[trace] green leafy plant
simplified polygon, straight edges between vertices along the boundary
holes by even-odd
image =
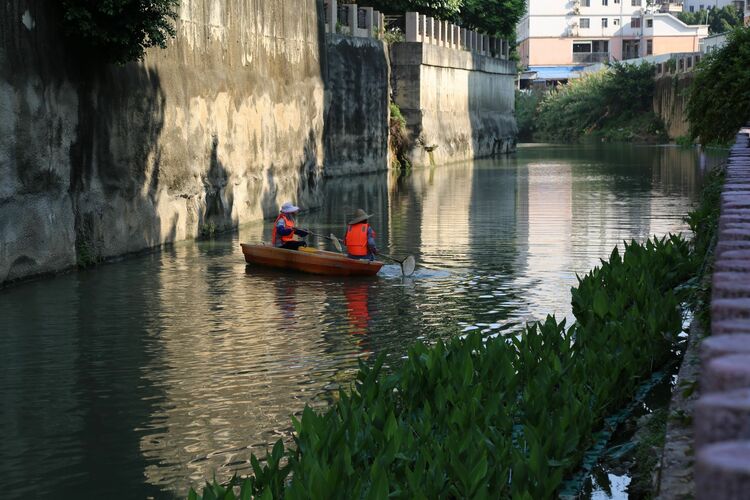
[[[176,17],[176,10],[180,0],[61,0],[61,6],[63,31],[68,40],[76,46],[79,52],[104,63],[116,63],[121,64],[142,59],[146,49],[156,46],[166,48],[167,40],[175,34],[172,23]]]
[[[406,127],[406,121],[399,107],[396,103],[390,102],[389,136],[390,147],[392,162],[392,168],[399,170],[408,170],[411,166],[407,156],[409,145],[409,139]]]
[[[750,85],[750,28],[740,28],[730,32],[727,44],[722,48],[707,55],[696,67],[694,80],[690,90],[687,108],[687,113],[692,138],[697,139],[704,145],[714,143],[726,143],[732,140],[737,132],[747,121],[750,116],[750,94],[747,90]]]

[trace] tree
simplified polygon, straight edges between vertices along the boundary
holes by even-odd
[[[741,126],[745,125],[750,119],[750,63],[750,28],[737,28],[729,34],[727,45],[705,57],[696,68],[694,80],[691,87],[687,107],[692,139],[699,139],[702,144],[731,141]]]
[[[97,58],[106,63],[110,62],[120,64],[142,59],[146,49],[155,46],[164,48],[168,39],[175,34],[172,22],[176,17],[176,9],[180,0],[61,0],[64,35],[83,53],[93,58]]]
[[[526,5],[525,0],[364,0],[360,3],[371,6],[382,12],[392,14],[401,14],[408,11],[416,11],[443,20],[459,23],[464,27],[477,30],[492,36],[499,36],[510,37],[514,32],[516,25],[524,13]]]
[[[402,14],[408,11],[415,11],[443,20],[456,21],[464,0],[363,0],[360,4],[371,6],[381,12],[389,14]]]
[[[689,25],[708,24],[710,34],[724,33],[743,25],[743,13],[730,4],[722,8],[715,8],[707,10],[702,9],[696,12],[682,12],[677,14],[678,19]]]
[[[525,0],[465,0],[460,15],[462,23],[465,27],[474,29],[492,36],[510,37],[515,31],[516,25],[525,12],[526,6]]]

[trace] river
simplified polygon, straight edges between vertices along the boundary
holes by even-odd
[[[267,443],[289,436],[290,416],[308,404],[324,408],[337,389],[350,383],[359,362],[384,351],[396,362],[415,340],[431,341],[467,332],[511,334],[525,321],[551,315],[570,317],[570,287],[576,285],[576,273],[586,273],[622,241],[686,230],[683,217],[696,199],[704,169],[695,151],[669,147],[535,145],[521,148],[513,157],[413,170],[410,176],[396,181],[384,174],[329,180],[325,185],[325,207],[302,214],[299,223],[323,234],[343,232],[345,217],[361,206],[372,214],[379,246],[396,256],[415,255],[419,266],[413,278],[401,278],[398,266],[387,265],[376,279],[332,279],[266,271],[246,266],[238,243],[270,239],[270,223],[251,224],[211,241],[183,242],[163,251],[0,290],[0,426],[0,470],[6,497],[158,498],[181,494],[215,474],[221,479],[247,471],[249,452],[262,453]]]

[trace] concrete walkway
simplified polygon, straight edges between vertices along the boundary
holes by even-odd
[[[711,321],[712,335],[701,344],[702,375],[700,381],[700,397],[695,405],[694,424],[696,460],[695,465],[695,499],[750,499],[750,146],[749,129],[742,129],[738,135],[728,160],[725,186],[722,193],[718,240],[715,252],[716,258],[712,280]]]

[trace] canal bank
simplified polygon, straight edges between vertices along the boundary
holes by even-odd
[[[515,334],[523,323],[555,312],[558,318],[571,316],[569,288],[622,241],[686,229],[682,219],[698,194],[702,172],[695,151],[676,148],[533,146],[510,158],[413,170],[412,176],[391,185],[383,173],[324,181],[324,194],[331,204],[304,216],[304,222],[323,234],[341,231],[349,209],[362,205],[372,214],[379,246],[397,255],[413,253],[421,263],[416,278],[402,281],[396,267],[386,266],[384,275],[375,281],[337,282],[247,270],[237,243],[268,239],[269,228],[261,224],[241,225],[238,235],[225,234],[213,241],[183,242],[166,251],[44,281],[31,282],[1,291],[0,310],[8,331],[2,339],[3,395],[13,412],[3,412],[3,428],[12,429],[0,462],[10,482],[9,491],[40,496],[73,494],[85,486],[93,496],[129,498],[183,493],[214,474],[220,479],[249,472],[249,453],[263,454],[268,444],[290,433],[289,415],[309,404],[322,409],[335,400],[337,388],[350,385],[359,359],[368,360],[385,351],[398,360],[406,346],[419,339],[432,342],[469,332]],[[43,470],[50,482],[34,481]],[[47,415],[66,415],[64,421]]]

